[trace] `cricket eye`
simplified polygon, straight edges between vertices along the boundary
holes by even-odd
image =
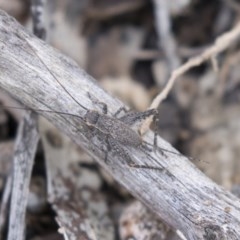
[[[97,122],[99,117],[99,113],[95,111],[88,111],[85,116],[85,121],[86,119],[87,124],[91,125],[95,125]]]

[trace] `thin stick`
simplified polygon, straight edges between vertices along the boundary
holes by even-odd
[[[36,117],[31,113],[25,115],[20,125],[15,146],[14,160],[13,167],[13,182],[12,189],[10,215],[8,233],[8,240],[14,240],[18,239],[20,240],[24,239],[25,219],[26,209],[28,197],[29,190],[29,186],[35,154],[39,137],[38,133],[36,129]]]
[[[176,42],[173,35],[171,31],[171,18],[170,16],[168,4],[166,0],[153,0],[155,16],[155,23],[156,29],[158,36],[159,41],[158,45],[163,51],[165,55],[167,62],[168,67],[169,65],[169,73],[180,65],[180,59],[177,53],[177,49]]]
[[[239,39],[240,35],[240,23],[238,23],[232,30],[224,34],[217,38],[214,44],[203,52],[201,55],[194,57],[190,59],[184,64],[172,72],[171,76],[167,84],[164,89],[160,92],[160,94],[156,96],[149,108],[149,109],[156,108],[159,106],[164,99],[166,99],[169,93],[173,87],[176,80],[182,75],[192,68],[200,65],[204,62],[214,57],[214,58],[220,53],[228,48],[235,42]],[[148,130],[150,125],[152,121],[152,116],[144,121],[140,128],[140,133],[143,134]]]
[[[8,240],[13,240],[17,239],[21,240],[25,238],[24,234],[25,228],[25,217],[29,191],[29,187],[32,171],[35,156],[39,137],[37,129],[37,116],[32,112],[28,112],[21,121],[15,145],[14,161],[13,166],[12,192],[11,196],[10,213],[8,232]],[[42,22],[43,22],[42,16],[44,0],[32,0],[32,5],[33,31],[35,35],[42,39],[44,39],[46,35]]]

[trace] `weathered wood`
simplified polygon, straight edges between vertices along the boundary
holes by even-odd
[[[25,232],[25,222],[26,208],[28,199],[29,187],[34,159],[38,143],[39,137],[38,132],[36,128],[37,124],[36,123],[37,118],[35,113],[31,112],[27,114],[26,113],[19,126],[19,129],[15,145],[13,161],[13,167],[12,178],[8,180],[12,182],[11,197],[10,211],[8,231],[8,240],[14,240],[18,239],[21,240],[25,239],[24,230]]]
[[[165,221],[175,228],[181,230],[187,239],[194,240],[205,239],[240,239],[240,200],[214,183],[196,168],[186,157],[166,152],[164,156],[159,153],[149,152],[123,145],[124,150],[129,152],[130,157],[138,164],[145,164],[151,166],[162,167],[162,171],[146,169],[138,169],[129,167],[124,160],[118,153],[111,151],[108,156],[109,162],[104,162],[105,154],[103,150],[106,146],[105,136],[98,131],[95,135],[86,125],[82,119],[86,111],[74,101],[56,80],[55,78],[85,107],[89,109],[96,109],[86,93],[89,92],[101,101],[107,103],[110,114],[115,113],[123,104],[110,96],[97,85],[96,81],[82,70],[72,61],[29,33],[5,13],[0,10],[0,86],[29,108],[46,109],[55,111],[66,112],[79,115],[79,118],[55,113],[42,112],[40,113],[50,121],[73,140],[86,149],[100,164],[132,193]],[[177,151],[159,137],[158,146],[173,151]],[[152,144],[154,134],[150,133],[143,139]]]
[[[5,177],[5,181],[4,190],[3,190],[1,199],[0,204],[0,240],[4,239],[3,233],[7,222],[8,210],[8,205],[11,193],[12,185],[12,175],[10,174],[10,170],[12,167],[13,158],[14,152],[14,144],[13,140],[8,142],[4,142],[0,144],[0,172],[1,178]]]
[[[84,156],[80,152],[76,145],[72,143],[68,137],[60,133],[54,126],[44,119],[40,117],[39,125],[39,129],[45,153],[46,167],[47,171],[48,199],[52,207],[56,213],[56,220],[60,228],[59,232],[63,235],[64,239],[69,240],[81,239],[92,240],[113,240],[115,235],[113,222],[110,220],[108,207],[105,199],[100,190],[101,186],[101,180],[97,173],[89,170],[83,166],[79,167],[80,159]],[[75,161],[77,157],[79,160]]]
[[[8,217],[8,209],[9,203],[12,187],[12,176],[13,175],[9,174],[6,180],[3,193],[2,196],[0,208],[0,240],[4,240],[4,230],[6,226]]]

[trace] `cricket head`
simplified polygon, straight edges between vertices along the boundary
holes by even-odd
[[[99,117],[99,113],[97,111],[91,110],[89,112],[88,110],[84,117],[84,119],[89,126],[95,126],[97,124]]]

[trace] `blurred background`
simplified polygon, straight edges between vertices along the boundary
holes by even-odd
[[[172,71],[192,57],[199,55],[213,43],[217,37],[234,27],[239,20],[240,2],[236,0],[152,0],[47,0],[44,6],[44,22],[47,34],[47,43],[74,59],[79,65],[98,81],[101,86],[113,95],[118,97],[133,109],[143,111],[149,107],[153,98],[163,89]],[[240,98],[240,47],[238,41],[217,57],[219,68],[215,70],[210,61],[192,69],[178,79],[168,97],[159,107],[159,122],[157,128],[158,134],[185,155],[193,157],[193,162],[208,176],[222,186],[240,196],[240,110],[239,106]],[[90,181],[96,180],[95,191],[100,195],[109,217],[106,223],[108,235],[97,239],[131,239],[160,239],[170,240],[180,239],[171,228],[157,220],[138,202],[133,202],[133,198],[80,149],[72,143],[66,146],[72,149],[74,162],[79,168],[84,167],[92,173]],[[54,219],[55,214],[47,203],[46,190],[46,177],[44,161],[46,154],[40,142],[35,162],[28,208],[27,223],[27,239],[65,239],[57,232],[58,226]],[[12,165],[13,147],[19,121],[24,113],[13,109],[0,109],[0,192],[2,192]],[[0,0],[0,8],[15,18],[32,32],[32,21],[30,11],[31,2],[26,0]],[[0,101],[9,106],[18,106],[15,101],[1,91]],[[151,222],[151,230],[145,236],[142,227]]]

